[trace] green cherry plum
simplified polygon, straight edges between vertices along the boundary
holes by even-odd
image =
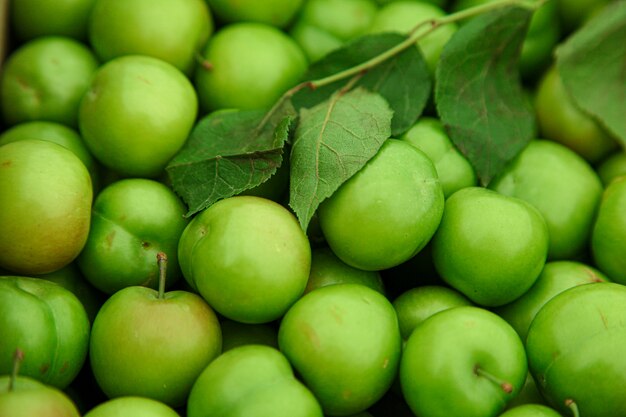
[[[557,70],[556,66],[552,66],[542,76],[537,87],[535,97],[535,109],[540,132],[542,137],[561,143],[573,150],[592,164],[598,162],[617,148],[617,143],[596,121],[576,107],[566,89]]]
[[[114,59],[100,67],[94,76],[80,104],[79,111],[80,132],[89,150],[104,166],[124,176],[155,177],[162,173],[165,166],[183,145],[195,122],[197,111],[197,96],[191,83],[178,69],[164,61],[148,56],[130,55]]]
[[[401,264],[414,256],[428,243],[438,226],[443,212],[444,202],[443,191],[433,164],[426,154],[405,142],[390,138],[382,146],[374,157],[361,169],[319,206],[318,213],[321,229],[331,249],[346,264],[365,270],[381,270]]]
[[[76,376],[85,362],[89,343],[90,325],[84,307],[74,294],[55,283],[36,278],[9,276],[0,276],[0,332],[4,341],[0,344],[0,375],[12,373],[14,352],[18,349],[24,352],[24,360],[21,366],[21,374],[62,389],[68,386]]]
[[[226,23],[245,22],[254,22],[263,23],[282,28],[286,27],[292,20],[296,16],[305,0],[265,0],[261,2],[257,0],[206,0],[210,8],[219,20]]]
[[[154,259],[158,252],[169,253],[168,272],[168,284],[174,283],[182,276],[178,265],[177,247],[179,239],[188,222],[184,216],[186,209],[183,203],[173,191],[162,183],[153,180],[140,178],[131,178],[117,181],[103,189],[97,196],[93,205],[90,232],[84,247],[77,260],[79,266],[86,279],[99,290],[111,294],[122,288],[133,285],[140,285],[156,288],[159,280],[159,271]]]
[[[295,23],[290,30],[290,34],[301,47],[311,62],[317,61],[325,55],[353,39],[366,33],[370,26],[377,11],[377,6],[373,0],[308,0],[304,4]]]
[[[612,154],[604,160],[602,162],[597,168],[597,172],[602,182],[605,187],[614,179],[620,176],[626,175],[626,151],[619,151]]]
[[[310,390],[296,378],[288,360],[281,352],[272,347],[260,345],[249,345],[238,347],[225,352],[208,365],[193,385],[187,404],[187,417],[221,416],[226,417],[323,417],[320,405]]]
[[[474,305],[469,299],[459,292],[453,289],[444,286],[430,285],[412,288],[402,293],[393,301],[393,305],[398,317],[398,321],[402,337],[406,341],[414,329],[435,313],[456,307]]]
[[[626,300],[626,287],[615,283],[593,283],[573,287],[557,295],[544,305],[531,324],[526,341],[529,367],[538,387],[551,406],[567,415],[590,417],[610,417],[626,415],[626,405],[622,389],[626,384],[626,361],[622,351],[626,341],[626,311],[624,307]]]
[[[326,415],[333,416],[349,415],[365,410],[382,397],[394,381],[400,356],[401,338],[395,312],[390,302],[379,292],[360,284],[339,284],[320,288],[305,295],[292,306],[282,319],[279,329],[278,340],[281,350],[319,401]]]
[[[163,403],[149,398],[134,396],[126,396],[109,400],[99,404],[84,415],[84,417],[176,417],[180,416],[175,410]]]
[[[43,120],[57,122],[73,127],[77,126],[78,109],[81,98],[88,88],[92,77],[98,67],[98,63],[94,55],[88,47],[74,39],[62,37],[45,37],[35,39],[21,46],[11,54],[4,65],[0,78],[0,104],[3,121],[9,126],[22,122],[34,120]]]
[[[42,274],[52,272],[67,265],[75,259],[83,248],[89,233],[93,192],[89,173],[78,157],[69,150],[55,143],[39,140],[24,140],[0,146],[0,267],[21,274]]]
[[[325,286],[346,283],[353,283],[365,285],[385,295],[384,283],[378,271],[365,271],[349,266],[342,261],[327,247],[320,247],[312,250],[312,258],[310,274],[305,291],[306,293]]]
[[[123,55],[145,55],[164,60],[190,76],[195,65],[195,56],[208,40],[213,28],[212,16],[204,0],[95,0],[89,23],[89,40],[97,56],[104,62]]]
[[[508,410],[500,415],[499,417],[561,417],[560,413],[553,409],[544,405],[538,404],[525,404]]]
[[[468,187],[458,191],[447,199],[442,221],[432,241],[432,255],[436,269],[445,281],[477,304],[491,307],[509,303],[524,294],[535,282],[542,270],[546,260],[549,242],[548,230],[544,220],[539,211],[523,200],[511,197],[480,187]]]
[[[405,346],[400,366],[400,380],[405,399],[415,414],[421,417],[496,417],[502,412],[507,402],[519,393],[527,374],[526,356],[523,344],[514,330],[501,318],[485,309],[472,306],[462,306],[440,312],[427,319],[413,331]]]
[[[596,266],[611,279],[622,284],[626,284],[626,258],[624,254],[626,250],[626,176],[620,176],[611,182],[604,191],[591,236],[591,247]]]
[[[546,263],[537,280],[529,290],[513,302],[494,309],[496,313],[505,319],[519,334],[522,340],[526,339],[529,327],[539,310],[553,297],[568,289],[578,285],[608,281],[607,277],[595,268],[576,261],[554,261]]]
[[[44,36],[68,36],[84,42],[87,38],[87,28],[90,13],[95,0],[19,0],[11,3],[10,12],[10,21],[13,32],[18,40],[25,41]]]
[[[195,83],[202,108],[207,111],[226,108],[249,109],[261,109],[270,107],[287,89],[294,86],[303,75],[307,67],[307,59],[297,43],[285,33],[272,26],[259,23],[246,22],[227,25],[221,28],[209,41],[202,56],[206,62],[204,66],[199,66],[195,75]]]
[[[391,31],[406,34],[418,24],[423,21],[444,17],[446,14],[444,10],[437,6],[428,2],[404,0],[405,1],[395,1],[385,5],[379,9],[370,27],[369,33],[378,33]],[[418,41],[417,46],[421,51],[428,66],[433,76],[441,54],[445,45],[457,30],[456,24],[447,24]]]
[[[180,290],[165,292],[165,275],[167,259],[165,254],[159,252],[160,281],[159,290],[138,286],[126,287],[113,294],[100,309],[93,324],[89,346],[90,364],[97,383],[108,397],[135,396],[148,397],[175,407],[183,406],[195,380],[209,363],[221,353],[221,331],[217,317],[212,308],[197,294]]]
[[[459,152],[450,139],[444,129],[443,125],[440,120],[429,117],[422,117],[405,133],[399,138],[422,150],[433,161],[446,198],[459,189],[471,186],[477,185],[477,177],[469,161]]]
[[[489,187],[502,194],[522,199],[533,205],[542,214],[549,231],[548,259],[571,259],[583,252],[587,245],[603,189],[601,181],[592,167],[581,157],[573,151],[561,144],[545,140],[536,140],[529,143],[513,161],[506,167],[505,171],[490,183]]]
[[[269,322],[281,317],[303,293],[309,276],[311,261],[311,251],[308,239],[300,227],[294,215],[284,207],[270,200],[252,196],[237,196],[221,200],[198,214],[188,225],[181,236],[178,248],[180,266],[188,283],[201,294],[216,311],[230,319],[246,323],[260,323]]]

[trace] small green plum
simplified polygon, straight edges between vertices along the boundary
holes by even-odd
[[[10,22],[16,38],[21,41],[25,41],[44,36],[68,36],[84,42],[87,38],[87,30],[90,13],[95,0],[20,0],[11,2],[10,15]]]
[[[149,398],[134,396],[127,396],[113,399],[104,402],[91,409],[84,417],[125,417],[129,416],[136,417],[179,417],[179,414],[173,409],[161,402]]]
[[[303,0],[265,0],[261,2],[257,0],[206,0],[210,8],[219,20],[226,23],[245,22],[254,22],[263,23],[282,28],[287,27],[300,10],[305,1]]]

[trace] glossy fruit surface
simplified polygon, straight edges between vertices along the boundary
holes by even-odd
[[[484,188],[470,187],[458,191],[447,199],[442,221],[432,241],[433,260],[438,272],[445,281],[476,303],[485,306],[498,306],[512,301],[526,292],[533,284],[543,268],[547,255],[549,240],[548,229],[540,213],[528,203],[519,199],[506,196]]]
[[[19,374],[36,379],[44,383],[63,389],[74,379],[83,365],[87,354],[89,339],[90,325],[83,305],[72,293],[59,285],[42,279],[10,276],[1,276],[0,281],[0,332],[3,336],[3,341],[0,345],[0,375],[9,375],[13,367],[14,352],[19,348],[24,354],[24,358]]]
[[[116,398],[102,403],[89,411],[84,417],[124,417],[128,416],[139,417],[179,417],[175,410],[158,401],[143,397],[128,396]]]
[[[398,265],[412,257],[426,245],[437,228],[443,212],[444,196],[435,168],[430,159],[420,150],[402,141],[391,139],[385,142],[374,157],[361,169],[319,206],[318,213],[321,229],[331,249],[342,261],[354,267],[365,270],[381,270]]]
[[[309,276],[311,257],[309,242],[294,216],[285,208],[271,200],[249,196],[239,196],[222,200],[197,215],[186,228],[181,237],[178,249],[180,265],[186,280],[221,314],[230,319],[247,323],[260,323],[272,321],[282,316],[287,310],[303,293]]]
[[[55,271],[65,266],[74,260],[82,249],[87,239],[91,217],[92,187],[89,173],[79,158],[66,148],[51,142],[36,140],[24,140],[0,146],[0,267],[22,274],[40,274]]]
[[[278,339],[280,348],[307,385],[318,399],[326,415],[346,415],[363,411],[380,399],[390,386],[395,376],[400,356],[401,338],[394,309],[390,302],[378,292],[359,284],[341,284],[323,287],[309,293],[296,302],[283,318],[280,325]]]
[[[26,376],[18,376],[14,382],[14,387],[11,391],[8,388],[10,381],[10,376],[0,376],[0,417],[33,417],[37,416],[64,417],[79,417],[80,414],[76,406],[68,396],[62,391],[53,387],[48,386]]]

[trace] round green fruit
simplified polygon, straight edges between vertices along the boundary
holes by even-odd
[[[195,82],[202,107],[206,112],[226,108],[249,109],[262,109],[270,107],[289,88],[294,86],[300,79],[307,68],[307,61],[302,51],[295,41],[275,27],[258,23],[237,23],[225,26],[210,39],[202,56],[208,65],[200,66],[196,71]]]
[[[14,352],[18,349],[24,352],[24,359],[20,369],[21,374],[62,389],[68,386],[80,371],[86,358],[89,341],[90,326],[84,307],[75,295],[58,284],[41,279],[11,276],[1,276],[0,281],[0,333],[4,339],[0,347],[0,375],[10,374],[13,367]]]
[[[126,396],[113,399],[99,404],[83,416],[86,417],[126,417],[130,416],[137,417],[179,417],[175,410],[160,402],[149,398],[133,396]]]
[[[491,307],[509,303],[524,294],[533,284],[538,277],[545,263],[549,244],[548,230],[544,220],[538,210],[525,201],[511,197],[480,187],[469,187],[458,191],[447,199],[442,221],[432,241],[432,254],[436,269],[445,281],[477,304]]]
[[[604,191],[591,236],[591,247],[596,266],[612,280],[622,284],[626,284],[626,243],[626,176],[621,176],[612,181]]]
[[[500,415],[499,417],[562,417],[559,413],[553,409],[543,405],[537,404],[526,404],[511,409]]]
[[[78,256],[88,238],[93,191],[89,173],[78,157],[69,150],[55,143],[38,140],[24,140],[0,146],[0,267],[22,274],[41,274],[55,271],[69,264]]]
[[[168,257],[168,281],[171,285],[181,277],[177,255],[179,239],[188,222],[184,217],[186,210],[185,206],[173,191],[163,184],[150,179],[132,178],[117,181],[102,190],[97,196],[93,205],[90,232],[84,247],[77,260],[79,266],[86,279],[99,290],[110,294],[127,286],[138,285],[156,288],[159,280],[159,270],[155,261],[157,253],[164,252]]]
[[[578,409],[580,417],[610,417],[626,415],[626,407],[622,387],[626,385],[626,361],[622,351],[626,341],[626,311],[624,307],[626,300],[626,288],[620,284],[610,283],[594,283],[571,288],[554,297],[538,312],[529,329],[526,344],[530,369],[541,392],[551,405],[567,415],[571,415],[574,407]]]
[[[202,417],[212,415],[223,417],[261,417],[265,416],[282,417],[322,417],[322,411],[318,402],[311,392],[295,377],[289,362],[282,353],[271,347],[259,345],[249,345],[235,348],[223,353],[206,368],[194,383],[187,404],[187,417]]]
[[[551,141],[537,140],[531,142],[501,174],[490,183],[489,187],[502,194],[525,200],[539,210],[546,222],[550,237],[548,259],[572,259],[586,248],[603,190],[602,183],[593,168],[580,156],[566,147]]]
[[[413,331],[405,346],[400,367],[400,380],[405,399],[414,413],[422,417],[496,417],[520,390],[527,376],[527,364],[523,345],[516,333],[504,320],[489,311],[474,306],[462,306],[440,312],[427,319]]]
[[[16,378],[11,382],[11,377],[7,376],[0,376],[0,417],[39,417],[43,416],[58,417],[79,417],[80,414],[76,406],[68,396],[62,391],[54,387],[48,386],[26,376],[20,376]]]
[[[4,122],[9,125],[35,120],[53,121],[73,127],[77,125],[77,121],[79,102],[88,88],[92,77],[98,66],[98,62],[92,52],[83,44],[73,39],[62,37],[43,37],[31,41],[21,46],[11,54],[4,64],[0,79],[0,105]]]
[[[211,9],[219,20],[226,23],[243,22],[254,22],[263,23],[281,28],[287,26],[299,11],[305,0],[266,0],[261,2],[257,0],[206,0]]]
[[[195,66],[196,55],[206,43],[213,29],[212,17],[205,0],[95,0],[89,23],[89,40],[97,56],[104,62],[123,55],[145,55],[154,57],[170,63],[181,71],[189,75]]]
[[[444,196],[434,165],[423,152],[403,141],[388,139],[374,157],[358,172],[347,181],[330,197],[322,202],[318,210],[320,226],[330,248],[346,264],[364,270],[381,270],[401,264],[414,256],[428,243],[438,226],[443,212]]]
[[[146,56],[133,55],[116,58],[104,65],[98,70],[80,104],[79,115],[80,131],[89,150],[103,165],[125,176],[146,177],[155,177],[161,174],[167,163],[183,146],[195,122],[197,111],[197,98],[193,86],[181,72],[171,65],[158,59]]]
[[[182,271],[189,284],[195,289],[222,315],[233,320],[248,323],[260,323],[272,321],[282,316],[287,310],[303,293],[307,283],[311,261],[311,249],[307,238],[294,215],[282,206],[270,200],[251,196],[238,196],[221,200],[198,214],[188,225],[181,236],[178,248],[179,260]]]
[[[597,167],[596,171],[602,182],[605,187],[614,179],[618,177],[626,175],[626,151],[618,151],[611,155],[606,159]]]
[[[283,318],[279,328],[278,341],[281,350],[319,401],[326,415],[348,415],[363,411],[379,400],[389,388],[395,377],[400,356],[401,338],[395,312],[390,302],[378,292],[360,284],[342,284],[323,287],[309,293],[296,302]]]
[[[25,41],[44,36],[65,36],[74,38],[81,41],[86,40],[89,15],[95,0],[20,0],[11,2],[10,13],[10,22],[14,33],[17,39]]]

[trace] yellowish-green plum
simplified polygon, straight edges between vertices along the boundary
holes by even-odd
[[[611,155],[600,164],[597,168],[597,172],[602,182],[605,187],[614,179],[620,176],[626,175],[626,151],[618,151]]]
[[[127,396],[125,397],[120,397],[103,402],[98,405],[85,414],[84,417],[125,417],[129,416],[138,417],[179,417],[179,414],[173,409],[161,402],[148,398],[136,396]]]
[[[18,376],[14,378],[10,376],[0,376],[0,416],[5,417],[33,417],[37,416],[64,417],[79,417],[80,413],[76,406],[68,396],[61,390],[41,383],[34,379],[24,376]]]
[[[426,154],[408,143],[394,139],[388,139],[362,169],[341,185],[337,191],[320,205],[318,212],[321,229],[332,251],[344,262],[356,268],[367,270],[381,270],[401,264],[411,258],[427,244],[437,229],[443,212],[444,200],[443,191],[433,164]]]
[[[85,166],[77,156],[69,150],[55,143],[38,140],[24,140],[0,146],[0,267],[21,274],[40,274],[52,272],[66,266],[75,259],[83,248],[89,233],[93,192],[90,176]]]

